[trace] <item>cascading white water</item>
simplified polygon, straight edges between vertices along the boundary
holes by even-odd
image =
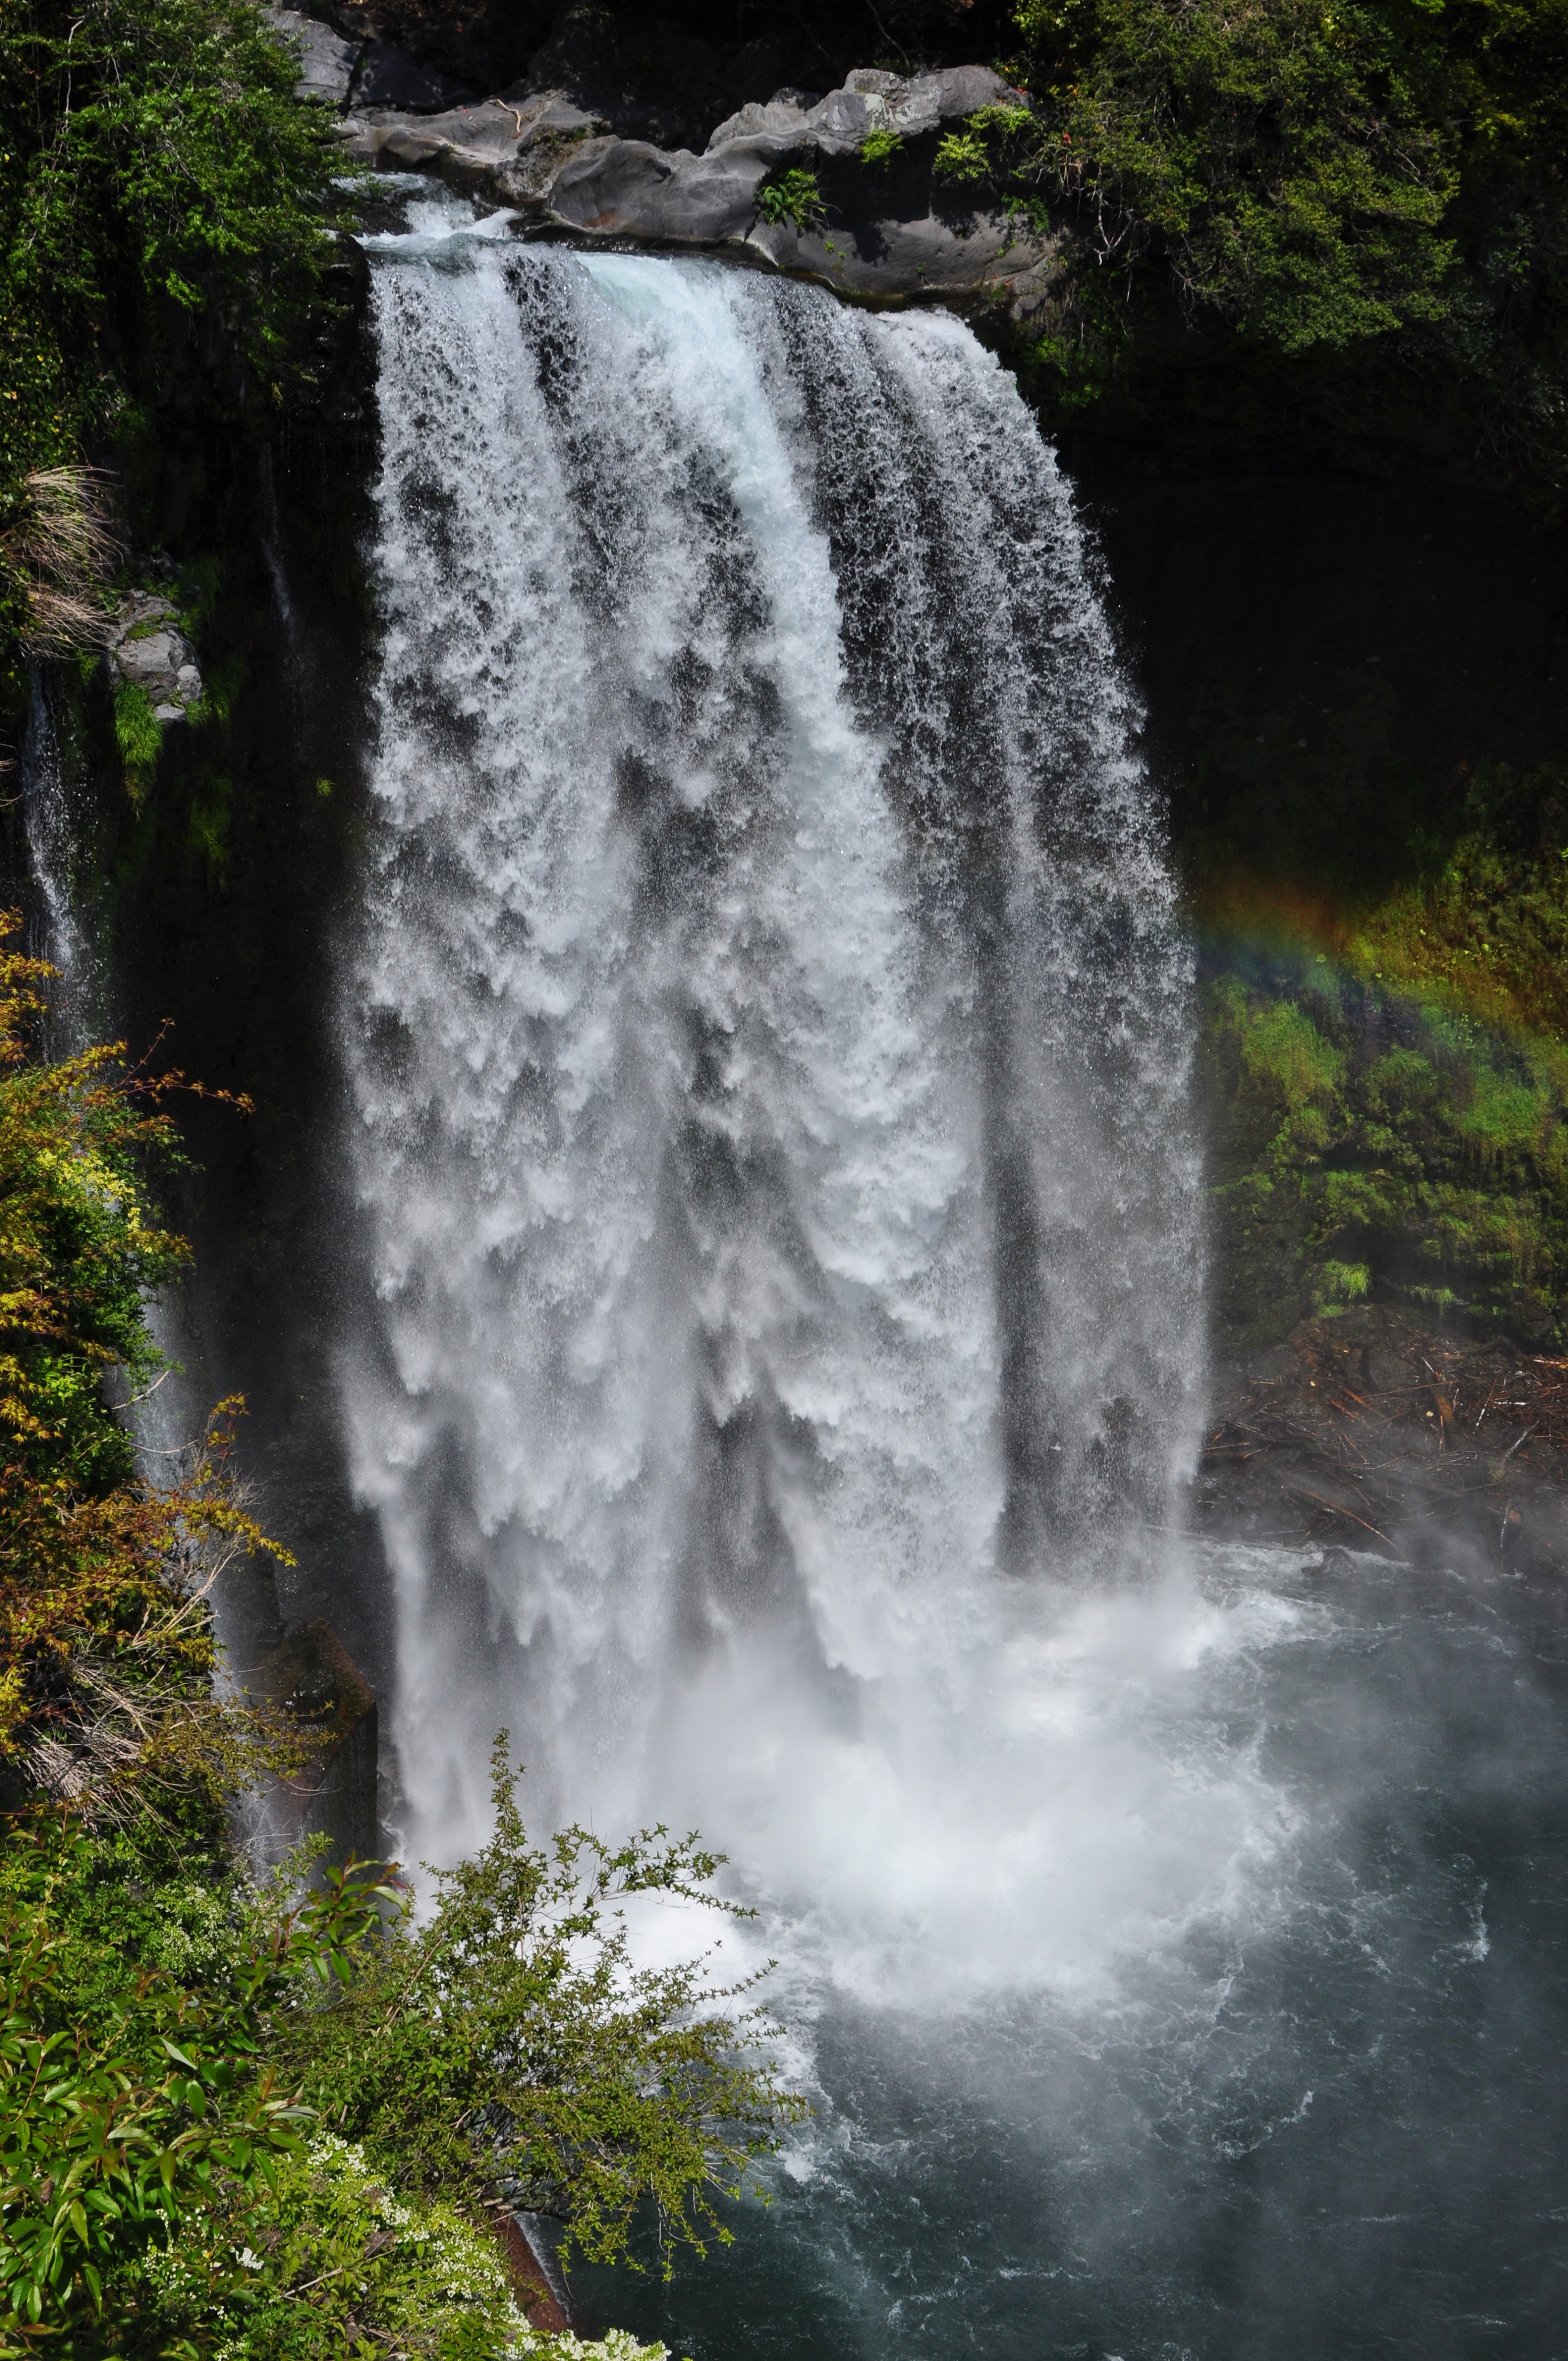
[[[839,1972],[869,1978],[939,1943],[984,1982],[1084,1959],[1210,1906],[1278,1825],[1276,1803],[1239,1755],[1197,1763],[1158,1733],[1197,1663],[1247,1638],[1247,1618],[1120,1587],[1167,1562],[1201,1373],[1197,1164],[1188,1112],[1190,973],[1127,695],[1070,497],[1009,378],[953,318],[853,314],[821,292],[702,264],[524,248],[430,202],[372,249],[383,440],[377,558],[383,609],[373,843],[341,1001],[352,1141],[377,1293],[343,1365],[356,1486],[379,1512],[396,1589],[399,1760],[411,1855],[452,1855],[486,1827],[488,1742],[506,1724],[529,1763],[531,1812],[696,1818],[758,1890],[837,1923]]]

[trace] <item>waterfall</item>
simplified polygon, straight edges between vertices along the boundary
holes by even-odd
[[[65,1055],[81,1049],[87,1040],[102,979],[82,917],[74,879],[84,832],[60,743],[52,686],[45,665],[35,662],[29,668],[29,699],[20,764],[22,818],[39,898],[44,955],[58,971],[50,1024],[51,1046]]]
[[[477,233],[448,200],[418,205],[409,233],[371,239],[382,442],[376,561],[382,605],[371,845],[340,989],[348,1139],[373,1279],[341,1373],[356,1488],[379,1513],[396,1601],[399,1754],[411,1852],[450,1856],[484,1830],[488,1739],[506,1725],[529,1763],[531,1813],[695,1814],[774,1889],[800,1888],[834,1795],[883,1842],[967,1841],[959,1796],[995,1754],[1062,1630],[1161,1559],[1193,1449],[1201,1354],[1196,1151],[1189,1109],[1190,972],[1129,694],[1073,500],[1010,378],[953,317],[853,313],[819,291],[692,260],[567,253]]]

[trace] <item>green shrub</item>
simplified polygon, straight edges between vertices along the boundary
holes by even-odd
[[[475,1859],[437,1878],[435,1908],[420,1923],[408,1907],[365,1947],[332,2007],[300,2015],[282,2029],[283,2049],[312,2103],[365,2148],[400,2187],[477,2202],[495,2184],[521,2206],[564,2220],[570,2247],[595,2262],[626,2261],[633,2214],[648,2204],[658,2217],[665,2275],[676,2251],[730,2240],[707,2192],[739,2194],[751,2158],[774,2147],[777,2130],[806,2112],[758,2058],[776,2031],[756,2011],[731,2013],[731,2004],[751,1986],[717,1986],[699,1960],[662,1971],[633,1966],[621,1915],[621,1897],[662,1891],[731,1913],[710,1891],[718,1859],[655,1828],[616,1848],[577,1827],[557,1835],[547,1851],[528,1846],[502,1741],[494,1757],[495,1837]]]
[[[997,182],[1044,195],[1076,231],[1059,323],[1036,349],[1041,391],[1134,423],[1180,419],[1224,436],[1233,417],[1257,434],[1263,408],[1349,451],[1363,433],[1445,447],[1552,496],[1568,484],[1568,10],[1560,0],[1505,11],[1489,1],[1348,0],[1328,11],[1315,1],[1016,0],[1023,49],[1013,69],[1033,99],[1028,128],[991,109],[946,144],[968,178],[981,177],[980,147]],[[1174,371],[1202,371],[1173,399]]]
[[[885,168],[903,153],[905,144],[901,136],[885,128],[874,128],[863,138],[859,151],[860,160],[865,164]]]
[[[971,130],[944,136],[938,142],[933,159],[933,169],[937,175],[961,184],[972,184],[985,181],[992,172],[992,159],[985,142],[976,132]]]
[[[645,1837],[617,1851],[593,1846],[594,1872],[575,1885],[559,1865],[582,1854],[580,1831],[556,1840],[554,1872],[510,1825],[444,1891],[432,1928],[416,1937],[374,1865],[354,1865],[297,1898],[298,1861],[258,1890],[218,1852],[143,1835],[94,1835],[57,1815],[12,1825],[0,1870],[0,2361],[44,2349],[78,2361],[306,2361],[388,2348],[445,2361],[641,2361],[662,2354],[614,2336],[603,2347],[535,2334],[517,2307],[487,2215],[517,2166],[550,2155],[544,2176],[585,2252],[622,2250],[612,2218],[635,2201],[636,2153],[654,2161],[647,2187],[676,2195],[680,2148],[707,2102],[753,2124],[781,2112],[760,2076],[737,2061],[750,2037],[744,2022],[686,2020],[708,1997],[696,1970],[629,1975],[619,1931],[600,1922],[616,1895],[648,1889],[701,1892],[702,1855]],[[416,2082],[372,2106],[352,2046],[384,2020],[397,2062]],[[450,2112],[461,2086],[476,2093],[488,2079],[500,2097],[467,2119]],[[691,2218],[676,2235],[700,2246]]]
[[[762,220],[775,225],[787,222],[803,235],[822,225],[827,216],[818,181],[814,173],[800,167],[793,167],[763,181],[757,193],[756,205]]]

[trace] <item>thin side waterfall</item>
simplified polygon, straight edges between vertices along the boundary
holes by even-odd
[[[87,1039],[102,980],[82,919],[74,878],[83,832],[62,755],[50,679],[45,666],[36,663],[30,668],[27,719],[21,751],[21,797],[23,823],[41,906],[45,956],[59,971],[51,1018],[52,1048],[65,1055],[82,1048]]]
[[[90,800],[57,718],[57,690],[48,664],[35,664],[30,673],[28,715],[20,754],[22,819],[37,892],[41,955],[57,970],[49,995],[46,1043],[52,1056],[71,1057],[114,1034],[113,979],[102,893],[92,884]],[[147,1304],[148,1326],[170,1365],[143,1395],[127,1400],[124,1408],[135,1433],[142,1472],[157,1484],[169,1481],[202,1434],[212,1398],[194,1313],[183,1289],[175,1289]],[[229,1622],[225,1599],[215,1609],[220,1632]]]
[[[451,207],[422,204],[410,235],[372,240],[383,440],[377,556],[383,611],[373,843],[340,1003],[354,1160],[375,1286],[342,1367],[356,1486],[378,1510],[396,1590],[399,1755],[411,1854],[448,1856],[483,1833],[488,1738],[507,1725],[529,1763],[531,1813],[695,1816],[772,1892],[810,1895],[826,1821],[859,1814],[871,1854],[970,1848],[1063,1626],[1168,1562],[1201,1379],[1198,1166],[1189,1104],[1190,967],[1122,673],[1073,502],[1011,380],[956,320],[854,314],[820,291],[690,261],[568,254],[453,231]],[[1019,1803],[1025,1848],[1091,1845],[1059,1789],[1091,1778],[1102,1733]],[[1154,1909],[1182,1906],[1159,1868]]]

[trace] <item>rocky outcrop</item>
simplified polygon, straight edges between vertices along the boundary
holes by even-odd
[[[985,105],[1020,104],[1020,96],[988,68],[965,65],[905,78],[871,68],[852,72],[842,88],[824,98],[794,90],[780,90],[766,104],[750,104],[715,128],[707,145],[711,151],[736,139],[763,135],[784,137],[828,155],[856,155],[872,132],[887,132],[907,140],[956,126]]]
[[[605,133],[606,124],[559,92],[531,92],[525,88],[421,117],[399,109],[368,109],[349,114],[343,126],[345,143],[352,157],[385,170],[433,170],[498,203],[537,207],[545,198],[554,175],[584,138]]]
[[[825,96],[790,86],[740,106],[715,126],[702,153],[631,135],[639,111],[623,107],[590,59],[576,67],[559,42],[535,56],[528,79],[483,100],[432,104],[433,86],[409,60],[402,79],[384,43],[369,45],[344,71],[343,49],[304,42],[294,27],[307,20],[276,10],[274,19],[299,46],[305,71],[300,88],[339,107],[347,153],[381,169],[435,171],[489,203],[516,208],[523,235],[716,251],[760,267],[817,278],[850,297],[994,302],[1024,324],[1049,306],[1061,241],[1028,214],[939,175],[934,167],[938,140],[982,106],[1022,101],[991,69],[964,65],[909,77],[863,69]],[[784,211],[767,196],[790,172],[808,176],[802,199]]]
[[[107,635],[108,661],[117,676],[141,689],[152,703],[157,719],[163,723],[182,719],[201,699],[203,685],[193,649],[179,628],[177,611],[170,600],[156,593],[133,590],[122,603]]]

